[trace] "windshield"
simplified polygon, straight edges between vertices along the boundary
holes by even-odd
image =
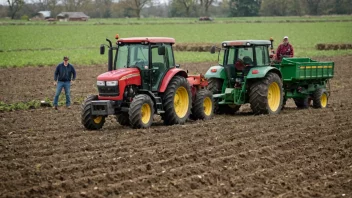
[[[249,63],[248,64],[248,65],[252,65],[253,63],[253,48],[251,47],[233,47],[228,49],[227,62],[227,64],[234,64],[236,61],[241,60]]]
[[[148,55],[149,49],[149,45],[135,44],[126,44],[118,47],[117,54],[116,67],[117,69],[122,68],[133,67],[137,66],[141,69],[148,69],[149,62]]]

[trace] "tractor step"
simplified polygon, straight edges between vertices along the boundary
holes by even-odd
[[[156,103],[157,114],[161,114],[166,112],[163,110],[163,106],[161,97],[155,97]]]
[[[225,97],[225,93],[221,93],[223,94],[215,94],[214,93],[213,98],[223,98],[224,95]]]

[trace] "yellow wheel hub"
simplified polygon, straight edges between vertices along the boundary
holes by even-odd
[[[187,91],[186,88],[182,87],[179,87],[176,91],[174,98],[174,106],[175,112],[179,118],[182,118],[187,114],[189,105],[189,96]]]
[[[204,110],[205,115],[210,116],[212,111],[212,102],[210,98],[208,97],[207,96],[204,100],[203,104]]]
[[[280,103],[281,98],[281,94],[279,85],[275,82],[271,83],[268,89],[268,93],[267,97],[268,101],[268,105],[270,109],[270,110],[274,112],[278,110]]]
[[[98,124],[101,123],[103,117],[101,116],[97,116],[97,117],[93,119],[94,123]]]
[[[148,124],[150,120],[151,116],[151,108],[149,104],[143,104],[142,108],[141,109],[141,120],[144,124]]]
[[[321,97],[320,96],[320,100],[322,108],[325,108],[326,107],[328,102],[328,98],[326,94],[327,93],[323,93]]]

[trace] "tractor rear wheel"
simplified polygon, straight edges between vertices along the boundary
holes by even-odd
[[[326,108],[328,103],[328,95],[326,90],[321,88],[318,88],[313,94],[312,98],[313,102],[313,107],[316,108]]]
[[[298,109],[305,109],[309,107],[309,102],[307,101],[309,101],[308,97],[304,98],[300,98],[294,99],[294,101]]]
[[[154,110],[153,103],[152,99],[147,95],[143,94],[141,94],[134,97],[129,109],[129,123],[131,124],[132,128],[149,128],[151,125],[153,121]]]
[[[105,116],[97,116],[91,115],[91,102],[95,100],[98,100],[98,96],[96,95],[88,95],[82,104],[81,109],[81,122],[85,127],[86,129],[91,130],[97,130],[102,128],[105,122]]]
[[[196,97],[192,108],[192,118],[197,119],[207,120],[212,118],[213,115],[214,105],[212,94],[212,92],[206,89],[201,89],[203,90],[198,91],[195,97]]]
[[[165,113],[161,114],[163,121],[164,119],[164,124],[168,125],[179,124],[184,124],[189,116],[191,112],[192,100],[191,95],[190,86],[188,82],[185,77],[179,76],[174,76],[171,80],[165,92],[163,97],[163,101]]]
[[[249,94],[249,101],[251,105],[251,109],[253,110],[254,114],[277,114],[281,111],[283,102],[283,97],[282,82],[279,76],[275,73],[267,73],[265,77],[256,81],[251,84]]]
[[[123,126],[130,126],[129,117],[128,113],[124,112],[122,113],[121,114],[116,116],[116,119],[119,124]]]

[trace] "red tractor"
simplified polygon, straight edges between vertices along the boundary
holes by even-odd
[[[91,95],[87,97],[82,105],[81,120],[82,124],[89,130],[97,130],[103,127],[105,119],[108,115],[115,115],[118,122],[124,126],[130,126],[133,128],[147,128],[151,126],[154,114],[161,115],[165,125],[184,124],[189,117],[193,119],[210,119],[213,115],[213,100],[212,93],[206,89],[208,83],[202,75],[190,75],[175,64],[173,49],[175,42],[174,38],[155,37],[123,38],[119,39],[117,34],[116,46],[113,46],[111,41],[106,39],[110,45],[100,45],[100,54],[104,54],[106,46],[108,47],[108,72],[102,74],[97,77],[97,87],[100,95]]]

